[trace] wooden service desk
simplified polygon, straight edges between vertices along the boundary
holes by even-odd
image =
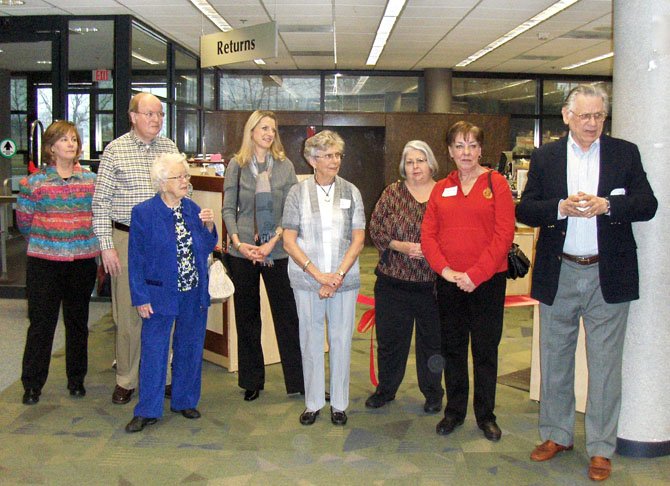
[[[226,302],[213,302],[208,312],[207,327],[205,340],[204,359],[227,368],[231,372],[238,371],[238,359],[237,336],[233,297]],[[222,219],[223,195],[224,178],[210,175],[200,175],[200,167],[191,167],[191,183],[193,187],[192,199],[202,208],[211,208],[214,212],[216,226],[220,236],[220,240],[225,245],[227,234]],[[261,305],[262,331],[261,338],[265,362],[266,365],[276,363],[280,360],[269,303],[263,282],[261,277]]]

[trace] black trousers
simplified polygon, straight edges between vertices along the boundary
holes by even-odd
[[[234,300],[237,329],[238,357],[238,385],[242,388],[250,390],[264,389],[265,375],[264,358],[261,343],[260,277],[262,275],[269,300],[287,393],[304,392],[304,385],[299,337],[299,324],[294,297],[288,276],[288,258],[275,260],[272,267],[257,265],[244,258],[230,257],[231,276],[235,286]]]
[[[418,383],[420,390],[427,400],[440,400],[445,393],[441,385],[443,362],[441,355],[440,323],[437,304],[432,285],[424,285],[405,282],[378,274],[374,290],[375,296],[375,321],[378,350],[378,366],[379,384],[376,391],[387,399],[394,397],[404,377],[415,323],[416,327],[415,351]]]
[[[29,325],[23,359],[21,380],[25,389],[30,388],[42,389],[47,380],[55,331],[62,303],[66,342],[66,372],[69,388],[75,385],[83,384],[87,371],[88,322],[90,297],[95,283],[97,266],[94,258],[68,262],[52,261],[28,256],[26,276],[26,284],[28,303]]]
[[[438,278],[437,292],[442,331],[442,349],[445,360],[445,379],[447,398],[445,416],[466,418],[469,389],[468,366],[468,346],[471,339],[474,379],[474,393],[473,404],[477,423],[497,419],[494,415],[498,360],[498,348],[501,338],[504,313],[504,306],[506,283],[506,273],[496,273],[490,280],[484,282],[471,293],[463,292],[454,284]]]

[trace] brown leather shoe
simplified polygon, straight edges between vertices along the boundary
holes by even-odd
[[[129,402],[133,393],[134,389],[126,389],[116,384],[112,397],[112,402],[115,404],[125,404]]]
[[[590,480],[597,481],[602,481],[608,479],[611,473],[611,460],[607,458],[600,456],[592,456],[588,472],[588,476]]]
[[[531,460],[539,462],[550,460],[560,452],[564,451],[568,451],[573,449],[573,445],[565,446],[558,444],[551,440],[547,440],[541,444],[536,447],[532,452],[530,456]]]

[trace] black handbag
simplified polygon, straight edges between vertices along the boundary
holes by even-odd
[[[528,272],[532,263],[516,243],[512,243],[507,256],[508,263],[507,278],[512,279],[523,278]],[[492,170],[488,172],[488,183],[491,194],[495,197],[492,186]]]
[[[529,271],[531,264],[528,258],[516,243],[512,243],[512,245],[508,252],[508,257],[507,255],[508,263],[507,278],[512,279],[523,278]]]

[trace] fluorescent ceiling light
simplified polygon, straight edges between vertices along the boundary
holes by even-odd
[[[599,56],[580,62],[567,66],[560,68],[563,70],[569,70],[577,68],[591,63],[596,62],[613,57],[614,53],[612,52]]]
[[[266,64],[264,60],[262,59],[254,59],[254,62],[258,65],[264,65]]]
[[[146,63],[150,65],[158,65],[161,63],[160,62],[149,58],[142,55],[133,51],[131,53],[132,57],[136,59]]]
[[[376,65],[391,32],[397,20],[398,16],[402,10],[407,0],[388,0],[384,14],[377,31],[375,39],[367,60],[365,65]]]
[[[566,9],[580,0],[560,0],[555,3],[546,9],[530,19],[526,21],[477,52],[455,65],[458,67],[463,67],[468,65],[487,54],[508,42],[544,21]]]
[[[85,34],[98,32],[100,30],[96,27],[70,27],[68,32],[79,34]]]
[[[210,3],[206,0],[190,0],[191,3],[204,15],[212,22],[222,31],[225,32],[233,30],[232,26],[222,17],[219,14]]]
[[[37,63],[35,64],[45,65],[49,65],[53,63],[50,61],[43,60],[39,60],[35,62]]]
[[[0,5],[9,6],[20,6],[25,4],[26,3],[22,0],[0,0]]]

